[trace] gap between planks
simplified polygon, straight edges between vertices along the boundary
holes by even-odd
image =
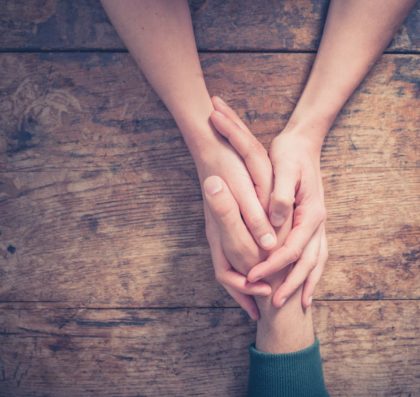
[[[74,48],[70,49],[62,48],[47,49],[33,48],[0,48],[0,53],[12,54],[15,53],[60,53],[128,53],[129,50],[117,48],[113,49],[91,48]],[[293,50],[260,48],[262,49],[243,49],[221,50],[202,49],[198,51],[201,54],[262,54],[316,54],[318,51],[310,50]],[[414,50],[391,50],[389,51],[384,51],[383,54],[390,55],[420,55],[420,51]]]
[[[230,310],[234,309],[239,310],[243,310],[238,306],[122,306],[108,306],[104,305],[100,306],[81,305],[65,305],[69,302],[51,301],[0,301],[0,310],[41,309],[72,309],[95,310],[133,310],[156,311],[198,310]],[[378,302],[382,301],[401,302],[415,302],[420,301],[420,298],[384,298],[382,299],[314,299],[314,302],[324,303],[357,302]]]

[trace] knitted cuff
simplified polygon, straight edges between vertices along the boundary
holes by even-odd
[[[315,342],[310,346],[306,348],[295,352],[282,354],[275,354],[263,352],[258,350],[253,342],[249,347],[250,365],[250,369],[248,385],[248,397],[287,397],[291,396],[296,397],[328,397],[329,395],[324,383],[322,367],[322,362],[319,347],[319,340],[315,337]]]

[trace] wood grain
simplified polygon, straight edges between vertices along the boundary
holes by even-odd
[[[214,282],[209,253],[205,239],[200,191],[191,158],[172,119],[126,54],[67,54],[5,55],[0,56],[0,121],[4,132],[1,136],[0,235],[2,253],[0,259],[0,301],[48,301],[60,304],[112,307],[116,305],[150,307],[207,306],[230,306],[235,304]],[[327,229],[330,248],[330,260],[317,294],[321,299],[344,299],[419,298],[418,252],[419,214],[413,210],[418,204],[419,181],[416,166],[418,161],[416,96],[419,77],[417,56],[389,55],[384,57],[345,108],[325,143],[322,161],[328,213]],[[239,112],[266,145],[281,128],[299,95],[312,55],[290,54],[271,55],[205,54],[202,59],[210,90],[223,95]]]
[[[128,55],[97,0],[0,0],[0,51],[42,51],[34,54],[0,54],[0,397],[157,396],[241,396],[245,394],[248,366],[247,348],[254,339],[255,326],[214,280],[208,247],[204,235],[201,196],[193,164],[176,125]],[[418,238],[420,234],[418,154],[420,59],[418,55],[385,55],[343,110],[323,146],[322,167],[328,212],[327,231],[331,257],[315,297],[314,319],[321,346],[325,373],[331,396],[420,396],[419,303],[420,289]],[[273,136],[282,129],[302,89],[314,55],[318,45],[327,9],[327,0],[242,1],[192,0],[190,4],[198,46],[201,51],[280,51],[284,54],[218,53],[200,54],[210,93],[219,94],[233,106],[267,148]],[[418,3],[387,50],[392,53],[417,53],[420,49],[419,22],[420,8]]]
[[[248,50],[315,51],[318,46],[329,1],[297,0],[286,0],[274,2],[270,0],[257,1],[247,0],[240,1],[230,0],[191,0],[190,6],[198,46],[200,50]],[[98,0],[79,0],[75,1],[57,0],[45,0],[19,1],[0,0],[0,48],[6,49],[47,50],[93,49],[110,50],[120,50],[124,47],[107,18]],[[417,25],[420,17],[420,9],[419,4],[408,18],[389,47],[387,51],[420,51],[420,37]]]
[[[25,308],[21,305],[7,308],[3,305],[0,318],[0,338],[2,349],[0,387],[6,395],[21,396],[163,396],[243,396],[246,388],[248,361],[247,347],[254,339],[254,326],[239,309],[107,310]],[[419,384],[415,374],[420,370],[420,353],[416,338],[419,321],[419,302],[383,301],[379,302],[316,302],[315,307],[316,329],[322,345],[326,381],[332,396],[414,396],[419,390]]]

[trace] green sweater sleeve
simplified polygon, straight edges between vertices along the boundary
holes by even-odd
[[[316,337],[314,344],[302,350],[293,353],[277,354],[268,353],[260,351],[256,348],[254,343],[249,346],[250,366],[248,385],[248,397],[328,397],[329,395],[324,382],[320,352],[319,347],[319,341]]]

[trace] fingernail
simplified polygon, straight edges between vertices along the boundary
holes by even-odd
[[[214,195],[222,190],[222,184],[220,180],[221,179],[214,177],[216,178],[210,178],[205,181],[204,186],[206,193],[210,195]]]
[[[222,104],[226,105],[226,104],[222,98],[218,96],[216,96],[217,100],[219,100]]]
[[[262,292],[263,296],[268,296],[270,295],[272,291],[271,292],[271,287],[266,287],[268,288],[263,288],[261,292]]]
[[[270,217],[270,220],[273,226],[280,226],[284,223],[285,219],[282,214],[272,213]]]
[[[252,283],[254,283],[258,281],[263,278],[263,275],[262,274],[258,274],[253,276],[252,275],[251,280],[248,276],[248,281]]]
[[[284,299],[281,299],[278,305],[279,308],[283,306],[286,301],[286,298],[282,298]]]
[[[308,307],[311,306],[313,297],[311,295],[308,300]]]
[[[213,113],[213,117],[215,116],[223,118],[227,117],[223,114],[223,113],[217,110],[214,110]]]
[[[260,242],[263,247],[268,249],[273,247],[275,245],[276,241],[275,237],[270,233],[267,233],[260,238]]]

